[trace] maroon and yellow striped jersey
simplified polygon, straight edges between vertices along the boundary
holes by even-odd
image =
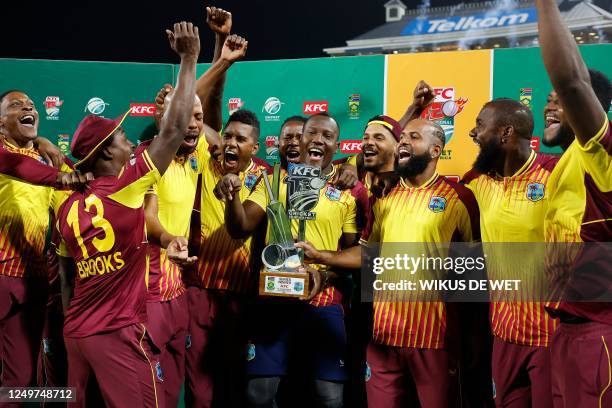
[[[612,235],[612,127],[606,116],[598,133],[592,137],[586,145],[581,146],[576,139],[564,153],[550,178],[550,203],[545,216],[546,243],[577,243],[610,242]],[[578,259],[571,255],[571,261],[567,263],[568,267],[548,269],[553,281],[560,281],[563,291],[598,291],[593,285],[598,285],[602,288],[610,286],[610,261],[609,249],[592,246],[583,246]],[[560,310],[570,314],[606,324],[612,324],[612,308],[608,302],[577,302],[563,301],[556,307]],[[566,257],[568,252],[568,246],[552,244],[551,249],[561,249],[561,254],[547,253],[548,265],[562,264],[566,261],[559,262],[558,256]],[[577,272],[582,276],[571,276]],[[565,282],[572,282],[569,288]],[[581,247],[574,244],[573,249]],[[580,288],[581,284],[588,286]]]
[[[544,217],[549,201],[549,177],[559,159],[555,156],[540,154],[532,151],[528,160],[515,174],[509,177],[504,177],[494,174],[480,174],[472,170],[465,175],[463,181],[474,193],[480,209],[481,236],[486,257],[487,272],[489,279],[521,279],[521,296],[537,291],[544,296],[547,291],[543,288],[547,285],[543,252],[538,250],[521,252],[520,256],[513,256],[512,244],[505,245],[501,243],[544,243]],[[490,315],[493,334],[505,341],[528,346],[548,346],[558,323],[545,312],[546,303],[535,301],[540,295],[530,295],[536,299],[526,299],[519,301],[492,301]]]
[[[195,151],[186,156],[175,157],[160,180],[149,189],[148,194],[153,194],[157,197],[158,215],[159,222],[167,232],[175,236],[189,237],[191,212],[193,208],[197,185],[199,175],[206,164],[206,157],[210,157],[205,137],[201,136]],[[168,259],[166,250],[158,245],[151,243],[151,255],[148,287],[149,293],[148,301],[168,301],[174,299],[183,294],[186,290],[183,280],[183,273],[180,267]]]
[[[411,187],[402,179],[385,197],[372,199],[371,214],[368,221],[368,226],[362,235],[361,244],[373,245],[380,244],[380,257],[395,257],[400,243],[412,243],[410,251],[415,250],[415,254],[433,254],[444,257],[442,246],[435,243],[468,242],[479,239],[479,224],[478,207],[472,193],[465,187],[436,174],[420,187]],[[399,294],[393,291],[374,291],[374,310],[373,341],[378,344],[399,347],[438,349],[446,348],[447,314],[447,305],[440,300],[422,301],[422,295],[416,301],[412,292]],[[405,271],[396,271],[388,270],[377,278],[384,282],[398,282],[404,277]]]
[[[31,149],[20,149],[9,144],[5,145],[0,143],[0,174],[15,178],[20,181],[42,186],[56,187],[58,170],[46,164],[39,155],[34,153]]]
[[[144,323],[146,319],[147,279],[149,258],[143,205],[146,192],[152,184],[159,180],[160,176],[146,150],[131,159],[117,176],[98,177],[86,187],[84,191],[75,192],[60,206],[57,227],[63,240],[58,251],[60,255],[73,258],[76,268],[74,294],[65,318],[64,335],[70,337],[83,337],[114,330],[136,323]]]
[[[38,186],[21,181],[4,174],[0,174],[0,275],[15,277],[47,277],[46,262],[43,252],[49,224],[49,205],[54,190],[50,187]],[[40,176],[47,174],[47,185],[55,185],[57,170],[44,164],[44,160],[35,148],[19,148],[5,141],[0,158],[17,166],[7,170],[7,173],[26,178],[36,177],[36,173],[40,171]],[[31,181],[42,181],[35,179]]]
[[[200,209],[201,233],[197,269],[186,274],[187,284],[208,289],[226,290],[238,293],[245,293],[252,289],[251,264],[251,251],[252,239],[233,239],[226,230],[224,220],[225,204],[214,195],[214,189],[224,174],[221,164],[212,158],[208,150],[204,148],[202,156],[202,175]],[[251,192],[261,174],[263,167],[251,161],[246,170],[239,175],[243,185],[240,193],[240,200],[244,201]]]

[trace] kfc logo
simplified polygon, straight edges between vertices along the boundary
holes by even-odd
[[[156,108],[155,104],[135,103],[130,103],[130,116],[155,116]]]
[[[449,143],[454,133],[455,125],[455,116],[462,112],[468,99],[463,97],[455,98],[455,89],[452,87],[434,87],[433,92],[435,97],[433,102],[427,106],[421,115],[422,118],[436,122],[444,129],[445,133],[446,143]]]
[[[308,101],[303,103],[303,113],[307,115],[313,115],[319,113],[327,112],[329,106],[328,101]]]
[[[541,151],[540,150],[540,139],[541,138],[533,136],[530,142],[531,149],[537,152]]]
[[[349,154],[357,154],[361,152],[362,145],[362,141],[360,140],[346,140],[340,142],[340,149],[342,153]]]

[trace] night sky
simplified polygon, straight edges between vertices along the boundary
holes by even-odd
[[[203,47],[200,61],[204,62],[212,58],[213,36],[205,26],[203,10],[205,5],[213,5],[232,11],[234,18],[234,32],[249,39],[249,48],[246,60],[324,57],[323,48],[344,45],[345,41],[384,23],[384,0],[307,0],[299,2],[294,0],[219,0],[213,3],[190,0],[166,0],[144,1],[130,0],[74,1],[50,0],[30,2],[5,0],[0,11],[0,57],[149,62],[177,62],[176,56],[170,51],[164,32],[174,21],[185,20],[194,22],[202,28]],[[423,0],[435,6],[461,3],[455,0]],[[597,0],[596,3],[609,10],[612,0]],[[411,8],[416,8],[422,1],[403,1]]]

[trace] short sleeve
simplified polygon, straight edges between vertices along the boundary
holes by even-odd
[[[357,222],[357,204],[355,198],[351,195],[350,199],[349,199],[347,211],[343,221],[342,229],[343,233],[358,233]]]
[[[478,204],[471,190],[462,185],[455,184],[454,187],[458,195],[459,199],[461,205],[458,206],[457,221],[457,228],[462,242],[470,242],[480,240],[480,217]]]
[[[196,149],[198,165],[198,173],[202,173],[209,163],[212,158],[212,156],[209,150],[210,146],[206,138],[206,135],[203,133],[200,137]]]
[[[138,208],[142,206],[144,202],[144,198],[150,187],[158,181],[162,177],[153,163],[146,149],[138,155],[130,160],[119,175],[116,186],[116,191],[107,197],[129,208]]]
[[[268,197],[263,177],[261,177],[257,183],[250,194],[245,201],[250,201],[257,205],[265,212],[268,204]]]
[[[600,191],[605,192],[612,191],[612,131],[609,121],[606,116],[606,121],[599,132],[583,146],[578,144],[576,151],[579,156],[585,170],[591,177]]]

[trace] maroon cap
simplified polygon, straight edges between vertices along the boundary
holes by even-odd
[[[398,143],[401,137],[402,129],[401,125],[394,119],[388,116],[384,115],[380,115],[373,118],[368,122],[366,127],[372,124],[378,124],[383,126],[387,128],[392,134]]]
[[[71,153],[78,161],[74,166],[78,166],[94,155],[96,151],[121,125],[129,113],[129,111],[115,119],[109,119],[93,115],[86,116],[80,123],[73,136],[71,147]]]

